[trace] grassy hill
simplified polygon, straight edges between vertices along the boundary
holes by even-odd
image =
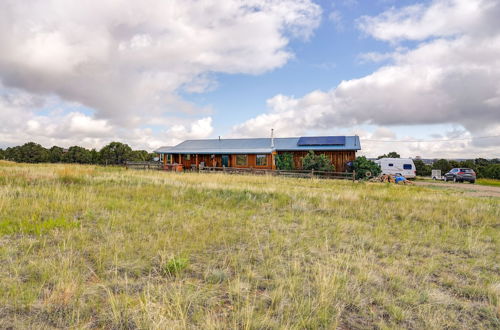
[[[121,168],[68,165],[22,165],[3,162],[0,167],[0,328],[100,327],[107,328],[298,328],[500,328],[500,199],[470,197],[455,191],[409,186],[217,174],[183,174],[125,170]]]

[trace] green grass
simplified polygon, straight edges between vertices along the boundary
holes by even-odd
[[[492,179],[477,179],[476,183],[482,185],[489,186],[500,187],[500,180]]]
[[[233,328],[257,329],[378,328],[500,328],[500,204],[498,198],[470,197],[451,190],[430,189],[426,187],[273,177],[212,174],[187,174],[125,170],[120,168],[67,165],[22,165],[0,162],[0,328],[195,328],[210,329]]]

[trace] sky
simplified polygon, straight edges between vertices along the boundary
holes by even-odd
[[[500,4],[500,0],[441,0],[419,1],[395,0],[323,0],[158,0],[128,1],[2,0],[0,7],[0,149],[33,141],[46,147],[79,145],[89,148],[99,148],[112,141],[122,141],[137,149],[153,150],[159,146],[174,145],[186,139],[257,137],[268,137],[273,128],[276,137],[315,135],[360,135],[362,147],[360,154],[371,157],[397,150],[403,157],[450,158],[500,158]]]

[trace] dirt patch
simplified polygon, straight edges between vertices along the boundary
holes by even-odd
[[[463,192],[470,196],[491,197],[500,197],[500,187],[486,186],[479,185],[475,184],[465,183],[455,183],[433,182],[422,182],[416,181],[414,185],[425,186],[435,186],[439,187],[455,189]]]

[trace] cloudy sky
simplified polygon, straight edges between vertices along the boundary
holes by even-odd
[[[359,134],[364,154],[372,156],[395,150],[404,156],[443,157],[500,157],[500,0],[444,0],[422,1],[392,0],[346,0],[330,1],[308,0],[155,0],[131,1],[1,0],[0,8],[0,148],[34,141],[44,145],[99,147],[113,140],[123,141],[136,148],[152,149],[162,145],[171,145],[189,138],[234,137],[267,137],[272,127],[278,136]]]

